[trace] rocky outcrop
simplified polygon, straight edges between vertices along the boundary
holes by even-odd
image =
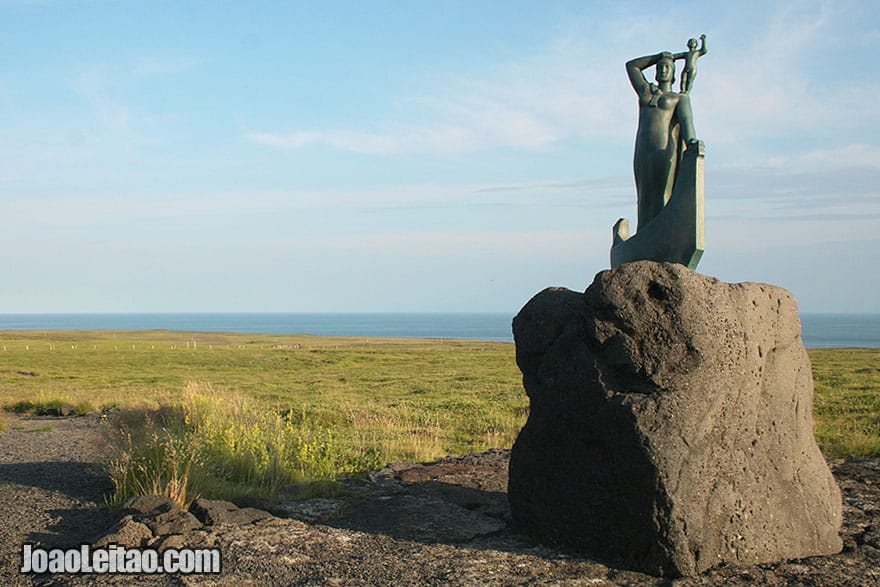
[[[168,497],[155,495],[142,495],[130,498],[122,504],[123,517],[95,542],[95,546],[104,547],[114,544],[129,547],[149,546],[163,549],[176,546],[179,540],[170,538],[190,534],[194,531],[203,531],[203,525],[207,527],[233,525],[239,526],[251,524],[273,517],[266,511],[248,507],[240,508],[231,502],[219,500],[196,499],[191,503],[188,511],[184,510]]]
[[[838,535],[842,520],[840,492],[814,440],[812,430],[812,380],[809,360],[802,343],[795,299],[782,288],[756,283],[728,284],[676,265],[647,262],[630,263],[599,274],[584,294],[562,289],[547,289],[535,296],[514,319],[517,360],[531,404],[531,414],[513,449],[510,466],[509,499],[514,522],[545,540],[575,548],[631,568],[661,575],[693,575],[726,561],[751,564],[839,552],[843,544]]]

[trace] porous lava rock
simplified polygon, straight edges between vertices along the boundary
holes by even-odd
[[[220,500],[211,500],[200,498],[193,501],[189,508],[189,512],[205,525],[230,525],[252,523],[272,516],[266,511],[250,507],[240,508],[232,502]]]
[[[801,327],[794,298],[783,288],[757,283],[729,284],[694,272],[681,265],[643,261],[599,273],[584,294],[560,288],[549,288],[533,297],[513,320],[516,356],[531,407],[529,417],[513,448],[509,470],[509,500],[514,523],[548,542],[564,545],[629,568],[659,575],[693,575],[725,562],[752,564],[840,552],[841,494],[813,437],[811,366],[801,339]]]

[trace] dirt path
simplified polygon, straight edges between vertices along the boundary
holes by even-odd
[[[23,418],[6,414],[10,428],[0,434],[0,584],[28,583],[19,574],[21,549],[24,542],[37,543],[49,547],[70,546],[91,542],[112,523],[112,515],[103,505],[105,496],[112,488],[101,463],[100,416],[94,415],[78,418]]]

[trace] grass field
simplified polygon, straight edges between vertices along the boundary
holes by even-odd
[[[144,467],[141,477],[155,476],[155,469],[171,464],[161,477],[173,486],[184,475],[204,494],[268,493],[284,483],[323,480],[401,460],[426,461],[442,456],[510,446],[526,418],[528,406],[510,344],[459,341],[156,332],[67,332],[9,332],[0,334],[0,404],[8,409],[31,410],[67,403],[87,409],[176,407],[164,412],[160,422],[145,410],[125,416],[122,437],[112,439],[115,445],[130,445],[136,462],[117,461],[128,472]],[[215,476],[206,461],[226,467]],[[129,478],[126,485],[147,482]]]
[[[510,446],[527,417],[528,404],[514,360],[514,345],[487,342],[167,332],[30,331],[0,333],[0,404],[8,410],[37,411],[70,404],[80,411],[121,407],[110,441],[119,451],[113,463],[123,493],[157,490],[153,483],[174,488],[218,496],[245,493],[270,493],[287,482],[325,481],[399,460],[426,461],[443,456]],[[880,455],[880,349],[810,350],[816,385],[815,408],[817,439],[825,452],[839,456]]]
[[[837,456],[880,456],[880,349],[813,349],[809,351],[813,368],[815,392],[814,397],[815,433],[818,442],[826,454]]]

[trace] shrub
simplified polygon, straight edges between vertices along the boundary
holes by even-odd
[[[4,409],[15,413],[42,416],[56,416],[61,414],[64,408],[70,413],[67,415],[83,415],[89,413],[99,411],[90,401],[83,401],[75,403],[62,399],[57,398],[53,399],[45,399],[41,397],[36,400],[23,400],[5,405]]]

